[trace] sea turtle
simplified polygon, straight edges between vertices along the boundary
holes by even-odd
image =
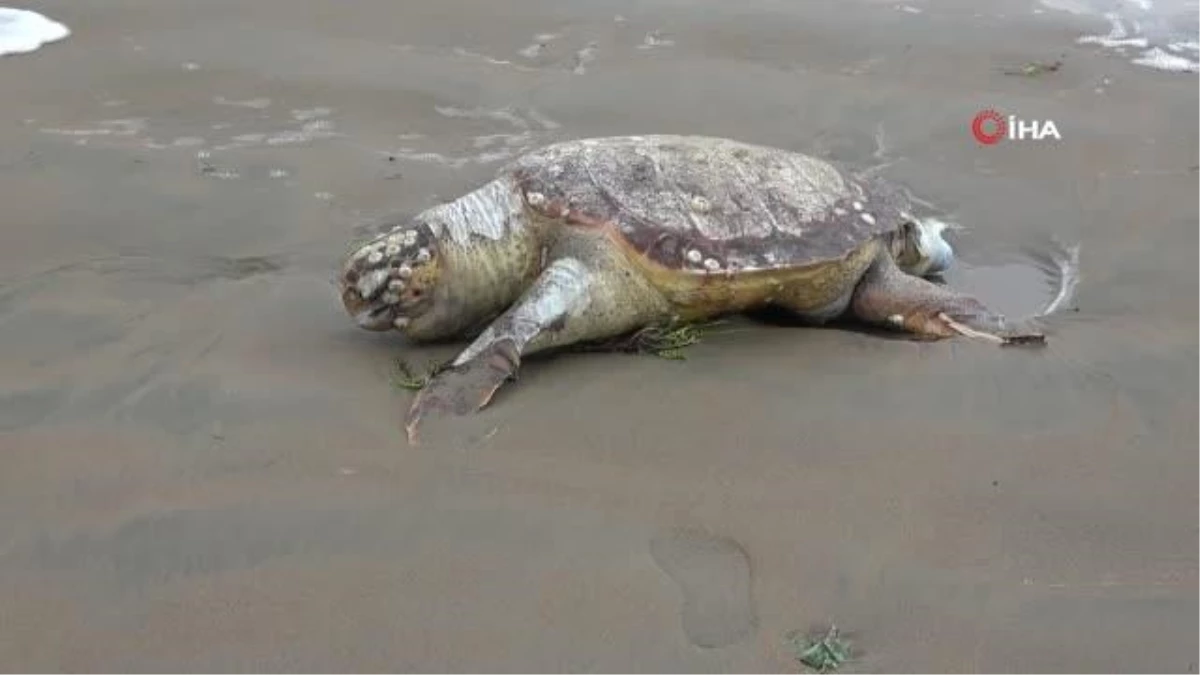
[[[350,253],[341,271],[341,301],[358,326],[371,331],[398,330],[414,341],[475,338],[450,365],[418,392],[405,421],[410,441],[416,442],[418,422],[429,413],[467,414],[485,406],[502,383],[515,376],[522,358],[535,352],[621,336],[647,326],[689,323],[771,305],[816,326],[843,315],[931,340],[963,335],[1002,344],[1043,343],[1042,333],[1011,321],[975,299],[925,279],[949,266],[953,255],[938,222],[914,218],[902,192],[881,180],[853,175],[824,160],[795,152],[723,138],[675,135],[646,135],[569,140],[536,149],[508,163],[490,181],[465,195],[422,212]]]

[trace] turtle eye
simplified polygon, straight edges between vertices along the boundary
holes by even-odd
[[[923,233],[919,224],[914,221],[906,221],[902,227],[903,234],[906,248],[910,250],[913,255],[918,256],[923,254]]]

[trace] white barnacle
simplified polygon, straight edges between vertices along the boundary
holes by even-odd
[[[686,257],[688,261],[693,263],[698,264],[702,261],[703,257],[700,251],[693,249],[686,252]]]
[[[690,199],[690,206],[692,210],[698,213],[706,213],[710,210],[711,206],[708,200],[704,196],[696,195]]]
[[[835,207],[833,210],[835,214],[840,217],[846,216],[848,212],[844,208],[840,207]]]
[[[379,250],[375,249],[376,250],[371,250],[367,258],[369,264],[375,265],[382,261],[383,255]]]
[[[401,248],[399,245],[393,243],[389,243],[385,250],[385,255],[389,256],[389,257],[397,255],[400,252]]]
[[[386,270],[374,270],[360,278],[356,285],[356,288],[362,298],[370,298],[382,286],[387,282],[388,274]]]
[[[388,285],[388,290],[391,292],[399,292],[404,290],[405,286],[404,280],[395,279],[390,281]]]
[[[403,242],[404,246],[412,246],[416,243],[417,239],[417,232],[414,230],[409,230],[404,233]]]
[[[853,201],[852,203],[852,207],[857,211],[862,211],[863,209],[863,205],[861,202],[857,201]]]
[[[412,273],[411,267],[407,264],[403,264],[395,269],[395,275],[403,279],[411,277]]]
[[[904,327],[905,317],[900,314],[893,314],[888,317],[888,321],[895,326],[900,327]]]
[[[422,247],[418,251],[415,259],[417,263],[426,263],[431,259],[431,255],[430,251],[426,248]]]
[[[410,317],[398,317],[393,321],[393,325],[398,329],[404,329],[408,325],[411,320]]]
[[[526,195],[528,203],[532,206],[537,207],[545,203],[545,196],[539,192],[530,192]]]
[[[875,219],[873,215],[868,212],[864,212],[859,215],[861,219],[868,224],[873,225],[875,224]]]
[[[717,260],[712,258],[709,258],[704,261],[704,266],[707,270],[711,272],[717,272],[720,268],[720,264]]]

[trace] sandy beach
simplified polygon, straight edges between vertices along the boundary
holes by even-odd
[[[1137,55],[1078,38],[1112,33],[1110,20],[1062,2],[804,1],[383,2],[117,0],[101,3],[49,0],[21,4],[71,28],[69,37],[0,60],[0,666],[3,671],[181,671],[800,672],[786,635],[838,625],[856,649],[844,672],[1198,672],[1198,510],[1197,75],[1135,64]],[[1038,312],[1059,288],[1053,251],[1077,246],[1079,280],[1040,350],[1010,350],[968,341],[922,343],[839,327],[813,329],[734,319],[676,361],[624,354],[567,354],[532,359],[484,412],[440,427],[411,448],[401,425],[412,394],[394,384],[397,357],[418,365],[452,356],[463,344],[419,348],[356,328],[339,304],[333,275],[352,242],[479,185],[515,154],[561,139],[635,133],[711,134],[818,154],[905,185],[926,213],[962,224],[952,235],[961,262],[947,280],[1016,316]],[[970,122],[982,109],[1055,124],[1062,138],[977,143]]]

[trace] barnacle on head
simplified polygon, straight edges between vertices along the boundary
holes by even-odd
[[[440,271],[436,244],[418,225],[401,225],[360,246],[349,255],[343,265],[340,282],[342,302],[346,310],[361,328],[376,331],[393,329],[402,330],[413,320],[429,310],[432,303],[432,290],[438,279]]]

